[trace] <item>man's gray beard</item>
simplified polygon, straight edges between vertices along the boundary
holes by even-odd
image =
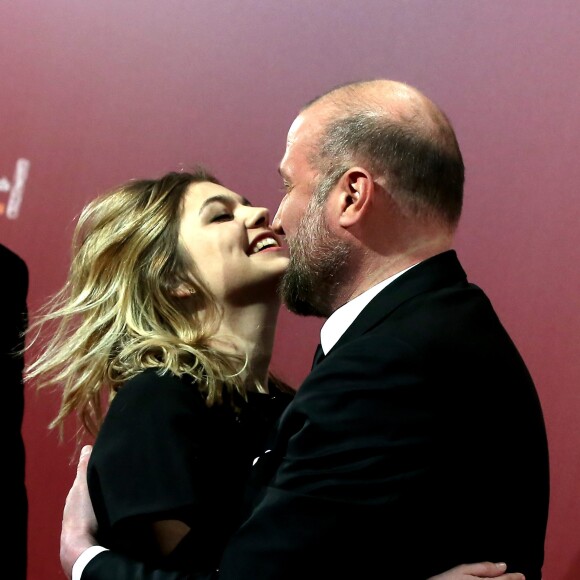
[[[345,242],[339,240],[333,235],[328,227],[324,213],[324,204],[319,205],[315,202],[311,202],[301,220],[294,236],[287,240],[290,252],[290,264],[281,282],[280,289],[283,301],[288,309],[295,314],[306,316],[327,317],[332,314],[334,299],[341,282],[350,253],[350,249]]]

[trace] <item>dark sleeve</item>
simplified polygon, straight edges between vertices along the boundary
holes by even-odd
[[[27,299],[29,279],[28,270],[25,262],[18,256],[0,244],[0,269],[2,273],[4,282],[0,288],[0,294],[3,304],[0,328],[0,351],[3,357],[8,357],[10,364],[8,368],[10,377],[21,377],[24,361],[21,355],[15,356],[14,352],[23,348],[24,342],[22,333],[27,329]]]
[[[202,444],[201,400],[194,385],[184,384],[174,376],[159,376],[153,371],[146,371],[123,386],[113,401],[95,443],[90,462],[88,475],[89,487],[100,527],[113,528],[132,519],[140,523],[168,517],[187,521],[187,514],[193,512],[196,505],[203,501],[201,486],[203,474],[199,472],[199,457]]]
[[[320,363],[303,384],[281,420],[276,446],[257,463],[273,461],[273,478],[248,518],[230,540],[220,564],[219,580],[305,580],[365,578],[364,570],[391,569],[391,547],[396,554],[396,546],[388,543],[397,541],[396,532],[403,522],[404,491],[423,475],[430,456],[430,441],[428,434],[433,416],[421,399],[425,387],[415,355],[404,344],[392,342],[388,356],[376,357],[376,339],[359,339],[344,351]],[[115,554],[98,555],[83,580],[104,579],[115,568],[127,574],[119,578],[178,579],[158,571],[150,571]],[[351,557],[353,553],[364,554],[369,561]],[[369,525],[374,522],[381,526],[380,535]],[[360,563],[360,569],[351,567],[355,561]],[[373,546],[379,537],[381,546]],[[390,421],[392,429],[384,429]]]
[[[148,371],[131,380],[121,388],[110,407],[91,454],[88,477],[91,496],[100,526],[104,525],[118,545],[123,542],[119,535],[128,538],[129,546],[116,547],[124,554],[109,551],[99,554],[88,563],[82,574],[82,580],[102,578],[169,580],[211,580],[211,573],[194,572],[185,564],[182,571],[157,570],[142,557],[132,558],[125,554],[132,549],[131,545],[143,541],[139,529],[145,521],[152,521],[169,515],[184,520],[195,517],[196,509],[204,501],[203,484],[204,473],[200,465],[200,456],[205,443],[203,437],[208,433],[202,401],[194,385],[183,383],[174,376],[158,376],[154,371]],[[183,554],[183,562],[196,562],[198,547],[189,534],[175,551],[189,550],[190,554]]]
[[[27,265],[20,257],[4,246],[0,244],[0,269],[2,280],[0,287],[0,366],[2,374],[3,416],[1,434],[5,452],[3,456],[3,483],[6,496],[10,498],[12,514],[11,532],[4,546],[6,553],[10,553],[13,567],[13,579],[26,577],[28,513],[28,500],[25,482],[26,453],[22,433],[22,426],[25,404],[23,373],[25,358],[22,352],[24,345],[24,333],[27,327],[27,298],[29,277]]]
[[[407,498],[413,497],[413,487],[424,478],[432,458],[434,415],[421,362],[407,344],[394,340],[377,356],[377,337],[363,337],[327,358],[315,368],[301,387],[282,422],[278,448],[271,453],[280,459],[269,486],[247,520],[229,542],[220,565],[220,579],[269,579],[364,578],[364,570],[381,570],[395,560],[398,546],[410,541],[405,535]]]
[[[135,561],[110,551],[106,551],[99,554],[92,559],[86,566],[81,576],[81,580],[107,580],[113,578],[120,580],[140,579],[143,580],[216,580],[218,575],[205,575],[197,573],[192,573],[154,569],[140,562]]]

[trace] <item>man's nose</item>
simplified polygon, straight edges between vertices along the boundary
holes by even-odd
[[[272,228],[274,232],[280,235],[285,235],[284,229],[283,229],[281,220],[281,216],[286,197],[284,197],[281,202],[275,215],[272,222]]]

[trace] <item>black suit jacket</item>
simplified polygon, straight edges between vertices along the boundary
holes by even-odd
[[[10,532],[4,546],[7,554],[11,554],[12,566],[11,577],[17,580],[25,580],[27,567],[27,530],[28,508],[25,480],[25,451],[21,431],[24,409],[23,373],[24,357],[18,353],[24,345],[22,334],[26,328],[27,317],[28,270],[25,261],[0,243],[0,270],[2,278],[0,293],[2,300],[2,315],[0,323],[0,381],[4,402],[4,411],[2,425],[2,438],[6,451],[3,458],[3,475],[6,497],[10,498],[12,516],[10,520]]]
[[[506,561],[510,569],[525,573],[527,580],[541,580],[549,491],[547,442],[540,402],[526,366],[482,290],[468,282],[453,250],[420,263],[394,281],[373,299],[324,359],[315,365],[280,421],[273,448],[258,461],[252,483],[254,504],[246,521],[230,541],[221,562],[219,578],[249,580],[392,578],[398,580],[424,579],[458,564],[483,560]],[[91,562],[82,578],[186,578],[177,574],[153,573],[112,553],[103,553]]]

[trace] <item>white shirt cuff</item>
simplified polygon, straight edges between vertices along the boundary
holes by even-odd
[[[81,580],[81,575],[85,567],[89,562],[90,560],[103,551],[106,551],[107,549],[101,546],[93,546],[88,548],[83,552],[75,562],[72,568],[72,573],[71,580]]]

